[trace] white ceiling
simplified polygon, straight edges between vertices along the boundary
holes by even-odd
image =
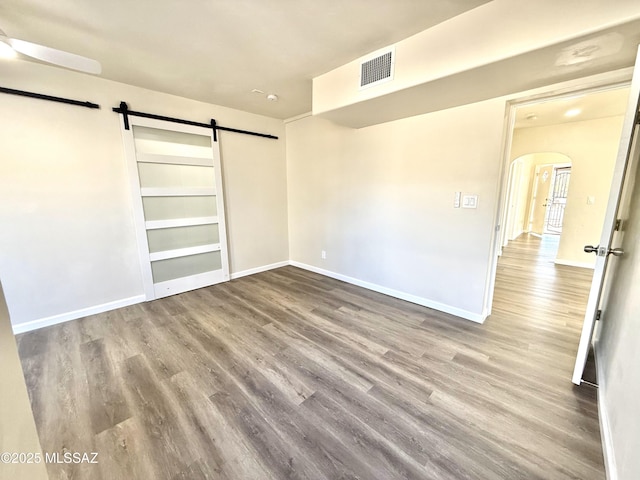
[[[630,87],[625,87],[600,92],[574,96],[518,107],[516,111],[516,119],[515,128],[527,128],[590,120],[614,116],[623,115],[627,109]],[[565,116],[566,112],[573,109],[577,109],[581,112],[574,116]],[[532,115],[536,118],[526,118]]]
[[[102,62],[104,78],[163,92],[279,118],[288,118],[311,110],[311,82],[312,78],[373,51],[403,39],[485,3],[490,0],[214,0],[3,0],[0,4],[0,28],[9,36],[90,57]],[[264,96],[270,93],[278,94],[279,102],[268,102]],[[253,89],[263,90],[266,94],[251,93]]]

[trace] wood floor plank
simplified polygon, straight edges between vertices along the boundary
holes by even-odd
[[[78,368],[82,363],[80,348],[81,336],[74,323],[66,323],[55,327],[49,327],[45,333],[51,337],[47,343],[46,352],[29,357],[34,363],[27,363],[26,375],[28,391],[33,405],[39,406],[39,410],[35,415],[40,441],[44,451],[62,459],[65,454],[77,452],[88,453],[96,451],[90,412],[88,401],[90,397],[85,368]],[[102,479],[101,475],[94,465],[85,463],[77,464],[56,461],[46,465],[50,478],[83,478]],[[35,371],[41,375],[35,376]]]
[[[159,462],[155,460],[152,443],[147,441],[146,435],[142,434],[144,427],[137,418],[131,417],[108,429],[104,430],[95,436],[96,451],[99,452],[98,465],[91,470],[90,475],[73,477],[71,478],[86,478],[90,479],[99,478],[97,471],[104,480],[123,480],[153,478],[171,478],[161,474]],[[49,469],[50,478],[65,478],[52,475],[51,469]]]
[[[99,465],[49,464],[50,479],[264,480],[298,479],[561,480],[604,480],[595,390],[572,385],[570,379],[591,279],[590,270],[553,264],[558,239],[524,236],[506,246],[499,261],[492,315],[481,325],[293,267],[284,267],[218,285],[61,324],[18,336],[19,351],[43,450],[47,452],[99,452]]]
[[[81,359],[86,369],[89,394],[88,407],[94,434],[97,434],[127,419],[131,416],[122,388],[121,381],[116,375],[106,350],[104,339],[100,339],[80,344]]]

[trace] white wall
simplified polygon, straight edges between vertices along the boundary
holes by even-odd
[[[0,94],[0,143],[2,150],[0,165],[0,274],[14,325],[55,317],[81,316],[97,306],[112,307],[124,302],[138,300],[143,291],[135,238],[129,186],[120,130],[121,117],[110,109],[126,100],[131,109],[206,122],[213,117],[221,125],[269,133],[279,136],[278,141],[220,132],[223,178],[225,186],[231,273],[288,260],[286,178],[284,127],[282,121],[190,100],[33,63],[16,61],[0,63],[2,86],[100,103],[102,109],[93,110],[4,94]]]
[[[599,239],[606,209],[611,181],[621,132],[623,116],[608,117],[608,118],[548,126],[519,129],[514,131],[511,153],[512,159],[531,153],[560,153],[569,157],[573,163],[562,233],[556,261],[562,263],[591,266],[595,263],[595,255],[583,253],[584,244],[597,244]],[[587,199],[590,195],[595,198],[594,204],[588,206]]]
[[[629,80],[631,72],[626,69],[413,117],[358,129],[341,126],[319,117],[307,117],[287,123],[287,154],[290,258],[293,262],[412,301],[477,321],[483,321],[490,298],[494,264],[492,250],[497,202],[503,188],[501,174],[503,162],[509,162],[503,151],[506,105],[509,100],[531,98]],[[478,210],[453,209],[453,196],[456,191],[479,195]],[[519,150],[516,146],[510,159],[540,150]],[[320,256],[321,250],[328,252],[325,261]],[[606,195],[595,194],[606,204]]]
[[[340,126],[316,117],[309,117],[287,124],[290,254],[291,260],[411,295],[427,304],[476,320],[481,320],[489,261],[500,169],[505,100],[495,99],[488,101],[356,130]],[[479,195],[478,209],[453,209],[455,191]],[[321,250],[327,251],[327,260],[320,259]]]

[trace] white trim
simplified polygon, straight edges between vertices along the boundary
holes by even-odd
[[[559,259],[555,259],[554,263],[560,265],[562,265],[583,268],[594,269],[595,265],[593,263],[585,262],[580,262],[569,260]]]
[[[483,312],[491,313],[493,304],[493,296],[495,288],[496,276],[498,259],[502,254],[502,249],[505,245],[506,236],[507,211],[501,208],[501,201],[507,191],[509,179],[509,170],[511,166],[510,155],[515,119],[515,108],[507,102],[505,105],[505,109],[502,140],[501,144],[502,152],[502,165],[499,172],[499,176],[496,188],[497,207],[494,216],[494,221],[491,235],[490,252],[490,263],[485,276],[485,288],[483,300]]]
[[[168,250],[150,253],[149,257],[150,261],[157,261],[199,254],[219,251],[221,247],[219,243],[215,244],[209,244],[178,249]]]
[[[77,319],[136,304],[145,301],[145,294],[135,296],[102,304],[44,318],[12,325],[13,333],[18,334]]]
[[[535,94],[517,98],[512,98],[508,101],[517,108],[521,107],[533,105],[550,101],[575,98],[581,96],[596,93],[605,92],[629,86],[633,77],[634,67],[624,68],[571,81],[561,83],[561,84],[584,80],[588,80],[588,82],[582,85],[573,85],[562,88],[555,88]]]
[[[601,439],[604,461],[606,477],[607,480],[618,480],[618,474],[614,451],[611,429],[608,413],[605,403],[604,391],[606,390],[605,384],[606,380],[601,371],[602,368],[598,360],[597,347],[597,343],[594,347],[594,353],[595,359],[597,380],[599,385],[597,394],[598,414],[600,427]]]
[[[279,268],[290,265],[290,261],[282,261],[249,269],[233,273],[232,272],[230,276],[231,280],[255,274],[274,269]]]
[[[212,167],[213,165],[210,157],[194,157],[158,154],[154,154],[138,152],[137,155],[137,163],[144,163],[165,164],[174,165],[180,165],[199,166]]]
[[[123,299],[70,312],[23,323],[12,325],[13,331],[15,335],[61,323],[112,310],[144,302],[146,300],[145,295],[139,295],[132,297]],[[231,279],[239,278],[290,265],[290,261],[283,261],[245,270],[231,274]]]
[[[513,236],[513,240],[515,240],[519,237],[525,233],[523,228],[522,230],[517,231],[515,235]]]
[[[136,240],[143,288],[145,293],[145,300],[151,300],[153,297],[153,280],[151,267],[148,260],[149,256],[149,252],[144,213],[143,200],[139,193],[140,183],[138,165],[136,160],[136,149],[134,135],[133,124],[130,124],[130,128],[126,129],[123,122],[119,122],[123,141],[126,165],[129,173],[130,192],[131,203],[136,236]]]
[[[172,295],[182,293],[200,288],[206,287],[229,280],[229,276],[221,269],[200,273],[186,277],[180,277],[175,279],[153,284],[155,299],[158,299]]]
[[[310,111],[302,114],[291,117],[284,120],[283,121],[284,125],[292,122],[297,121],[302,119],[313,115],[314,114]]]
[[[211,216],[209,217],[195,217],[172,219],[162,220],[146,221],[145,226],[146,230],[150,230],[168,228],[200,225],[213,224],[219,223],[219,216]]]
[[[216,189],[213,187],[145,187],[140,189],[140,193],[142,197],[161,197],[184,196],[216,196]]]
[[[448,305],[382,286],[337,273],[326,270],[310,265],[295,261],[289,261],[290,265],[317,273],[322,275],[349,283],[358,286],[403,300],[450,314],[478,323],[484,323],[488,315],[487,308],[481,313],[472,312]]]
[[[218,139],[214,139],[215,130],[211,129],[211,140],[213,159],[215,186],[217,192],[219,192],[216,196],[216,205],[218,217],[218,227],[221,256],[221,264],[224,278],[227,282],[230,278],[229,254],[226,224],[224,191],[223,180],[223,170],[221,162],[220,143]]]
[[[300,268],[384,294],[466,319],[478,323],[483,323],[489,314],[486,310],[481,314],[468,311],[371,283],[295,261],[282,261],[233,273],[229,277],[235,279],[291,265]],[[91,307],[28,322],[12,325],[14,335],[77,319],[143,302],[147,299],[144,294]],[[154,285],[156,298],[160,298],[184,291],[184,278],[159,283]],[[215,284],[226,280],[222,270],[195,275],[193,289],[211,285],[212,279]],[[174,291],[174,282],[181,282],[182,286],[179,291]]]
[[[208,127],[177,123],[169,121],[142,117],[131,115],[129,118],[129,122],[131,126],[139,126],[148,127],[176,132],[208,136],[212,137],[212,129]]]

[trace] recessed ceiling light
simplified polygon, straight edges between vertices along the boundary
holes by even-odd
[[[259,89],[253,89],[251,92],[253,93],[264,94],[264,91],[263,91]]]
[[[567,117],[571,117],[579,115],[582,111],[582,110],[578,108],[574,108],[565,112],[565,116]]]
[[[274,94],[270,94],[266,96],[267,100],[275,102],[278,101],[278,96]]]
[[[536,114],[534,113],[530,113],[525,116],[526,121],[527,120],[532,121],[537,119],[538,118]]]

